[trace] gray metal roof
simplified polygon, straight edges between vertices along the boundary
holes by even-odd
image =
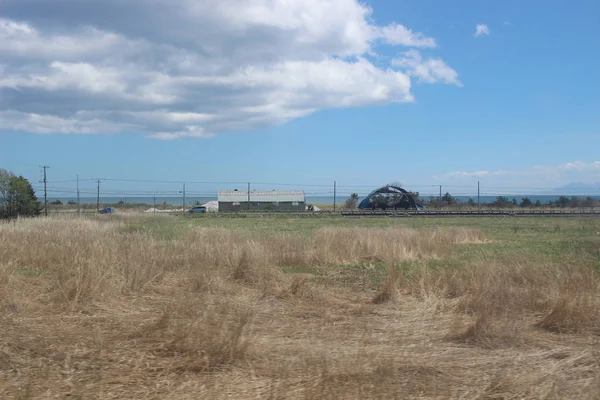
[[[305,196],[303,191],[250,191],[250,202],[305,202]],[[248,191],[237,191],[229,190],[227,191],[219,191],[218,196],[218,202],[248,202]]]

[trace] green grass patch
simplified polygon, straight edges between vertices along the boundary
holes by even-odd
[[[44,275],[44,271],[43,269],[35,268],[17,268],[12,271],[13,274],[29,278],[38,278],[43,276]]]
[[[415,268],[458,268],[486,260],[513,262],[518,259],[556,264],[567,264],[581,262],[600,268],[600,218],[590,217],[498,217],[380,218],[342,217],[333,215],[319,216],[296,216],[274,213],[273,215],[233,214],[209,214],[173,217],[145,217],[124,219],[124,232],[138,232],[168,240],[177,239],[187,230],[195,227],[218,228],[265,236],[287,234],[302,236],[312,235],[316,230],[324,228],[399,228],[426,229],[461,227],[480,229],[490,242],[486,244],[465,244],[456,246],[454,250],[442,260],[414,261],[397,264],[400,276],[409,277]],[[320,279],[333,280],[342,285],[370,284],[377,285],[384,279],[387,268],[383,263],[366,263],[362,264],[324,267],[296,266],[283,268],[284,273],[311,273]]]

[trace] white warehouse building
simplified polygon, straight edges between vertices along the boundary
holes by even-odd
[[[218,192],[218,204],[219,212],[254,211],[258,210],[269,211],[305,211],[305,195],[303,191],[249,191],[228,190]]]

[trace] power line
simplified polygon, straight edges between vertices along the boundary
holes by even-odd
[[[321,184],[307,184],[287,183],[283,183],[263,182],[252,182],[253,185],[266,185],[281,186],[285,186],[306,187],[331,187],[331,185]]]
[[[570,190],[558,190],[551,192],[548,191],[535,193],[523,190],[508,193],[503,191],[491,190],[487,190],[491,188],[481,186],[480,193],[502,194],[509,195],[518,195],[522,194],[531,196],[540,195],[556,196],[562,194],[577,195]],[[105,189],[101,192],[105,194],[120,195],[143,196],[150,196],[154,194],[154,190],[131,190]],[[78,191],[76,187],[64,187],[50,186],[46,185],[46,193],[70,193],[76,195]],[[188,190],[186,185],[186,194],[200,196],[215,196],[219,191],[193,191]],[[334,194],[334,190],[303,190],[304,194],[321,195]],[[158,196],[160,197],[169,196],[177,196],[183,192],[180,190],[162,190]],[[454,191],[450,194],[457,195],[477,195],[477,187],[474,187],[472,191]],[[80,188],[78,193],[87,194],[97,194],[97,187],[93,188]],[[44,191],[44,186],[32,185],[33,189],[39,191]],[[419,193],[422,195],[434,195],[433,190]],[[370,193],[372,191],[358,191],[358,194],[362,195]],[[439,188],[435,195],[439,196]],[[579,193],[579,195],[584,195],[587,193]],[[337,184],[336,189],[341,188]],[[105,181],[101,178],[101,183]],[[435,185],[438,189],[440,185]],[[97,178],[95,182],[97,185]]]
[[[53,181],[49,181],[47,182],[53,184],[56,183],[69,183],[78,182],[79,180],[77,179],[75,180],[67,180]]]
[[[567,188],[535,187],[526,188],[513,186],[483,186],[478,182],[477,186],[443,184],[403,184],[402,187],[414,189],[423,188],[435,189],[443,187],[455,195],[469,195],[482,194],[481,190],[487,190],[486,194],[501,194],[516,195],[522,194],[532,196],[538,195],[555,196],[570,194],[576,192],[580,195],[591,194],[598,194],[600,187],[571,187]],[[47,200],[48,192],[54,193],[95,194],[99,197],[99,188],[92,192],[93,188],[79,190],[79,182],[86,179],[70,179],[52,181],[48,181],[47,170],[48,166],[39,166],[43,169],[44,197],[44,203],[45,215],[47,211]],[[332,190],[317,190],[321,189],[331,189],[331,185],[323,184],[263,182],[250,182],[255,188],[259,186],[288,187],[294,186],[300,189],[305,188],[310,190],[303,190],[308,195],[330,195]],[[118,178],[102,178],[100,183],[107,182],[159,183],[182,185],[181,180],[124,179]],[[108,195],[118,195],[137,196],[152,195],[153,191],[147,190],[122,190],[107,188],[102,192]],[[341,185],[336,183],[333,192],[334,197],[338,191],[342,192],[358,189],[364,189],[365,194],[372,192],[376,185]],[[249,182],[235,181],[190,181],[182,184],[214,185],[247,185]],[[208,196],[215,196],[217,192],[197,191],[188,191],[189,186],[184,189],[187,195]],[[170,191],[161,191],[160,196],[182,194],[182,189]],[[77,183],[77,189],[64,187],[61,183]],[[87,179],[93,182],[98,186],[98,179]],[[431,195],[434,190],[423,190]],[[532,193],[532,191],[542,191],[546,192]],[[442,196],[440,190],[438,196]]]
[[[167,180],[146,180],[126,179],[104,178],[103,181],[127,182],[144,183],[172,183],[181,184],[182,180],[175,181]],[[186,183],[191,184],[247,184],[247,182],[234,182],[228,181],[230,182],[222,181],[185,181]]]

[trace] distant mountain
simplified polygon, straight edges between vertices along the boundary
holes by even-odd
[[[598,195],[600,192],[600,182],[588,183],[577,182],[573,182],[568,184],[554,190],[555,193],[560,194],[573,194],[588,195],[586,194],[594,195]]]

